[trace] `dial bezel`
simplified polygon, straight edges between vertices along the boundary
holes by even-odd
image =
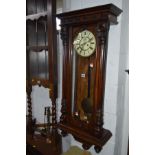
[[[83,57],[88,57],[92,55],[96,50],[96,39],[94,35],[91,31],[87,30],[86,30],[79,32],[77,36],[75,38],[73,42],[73,46],[78,55],[82,56]]]

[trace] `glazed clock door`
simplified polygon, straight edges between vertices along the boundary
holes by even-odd
[[[72,39],[73,41],[72,48],[73,58],[72,79],[72,90],[74,91],[72,94],[72,115],[74,120],[75,118],[75,124],[84,122],[82,123],[86,124],[82,127],[87,128],[91,129],[88,126],[92,125],[93,115],[95,107],[94,104],[94,90],[95,72],[96,60],[95,62],[96,54],[96,38],[94,34],[95,32],[92,27],[88,28],[91,30],[80,28],[80,30],[78,26],[78,28],[74,27],[73,30],[73,34],[74,34]]]

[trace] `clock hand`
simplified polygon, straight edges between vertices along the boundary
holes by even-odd
[[[81,48],[83,49],[83,48],[86,43],[84,42],[82,43],[80,43]]]
[[[85,39],[82,44],[81,42],[80,45],[82,48],[83,49],[85,45],[89,42],[89,37],[88,40]]]
[[[91,38],[87,38],[90,40],[87,42],[92,42],[90,41],[94,38],[93,37]]]
[[[86,41],[85,39],[85,42],[82,44],[81,45],[83,49],[86,44],[87,46],[87,43],[90,43],[93,38],[90,38],[89,40],[88,36]]]

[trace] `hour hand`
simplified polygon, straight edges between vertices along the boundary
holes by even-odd
[[[73,45],[75,45],[80,44],[80,40],[75,40],[73,43]]]
[[[86,38],[82,39],[80,42],[80,46],[82,46],[83,47],[86,43],[87,45],[88,39]]]

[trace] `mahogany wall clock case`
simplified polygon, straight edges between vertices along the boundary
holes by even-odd
[[[105,88],[106,66],[107,55],[108,41],[108,33],[111,25],[117,25],[117,16],[123,11],[111,3],[106,5],[100,6],[59,14],[57,16],[61,21],[61,36],[63,43],[63,96],[61,112],[62,114],[58,126],[62,131],[62,135],[65,136],[69,133],[73,135],[75,139],[81,142],[84,149],[89,149],[93,144],[97,153],[101,151],[103,145],[109,140],[112,135],[110,131],[103,128],[104,94]]]

